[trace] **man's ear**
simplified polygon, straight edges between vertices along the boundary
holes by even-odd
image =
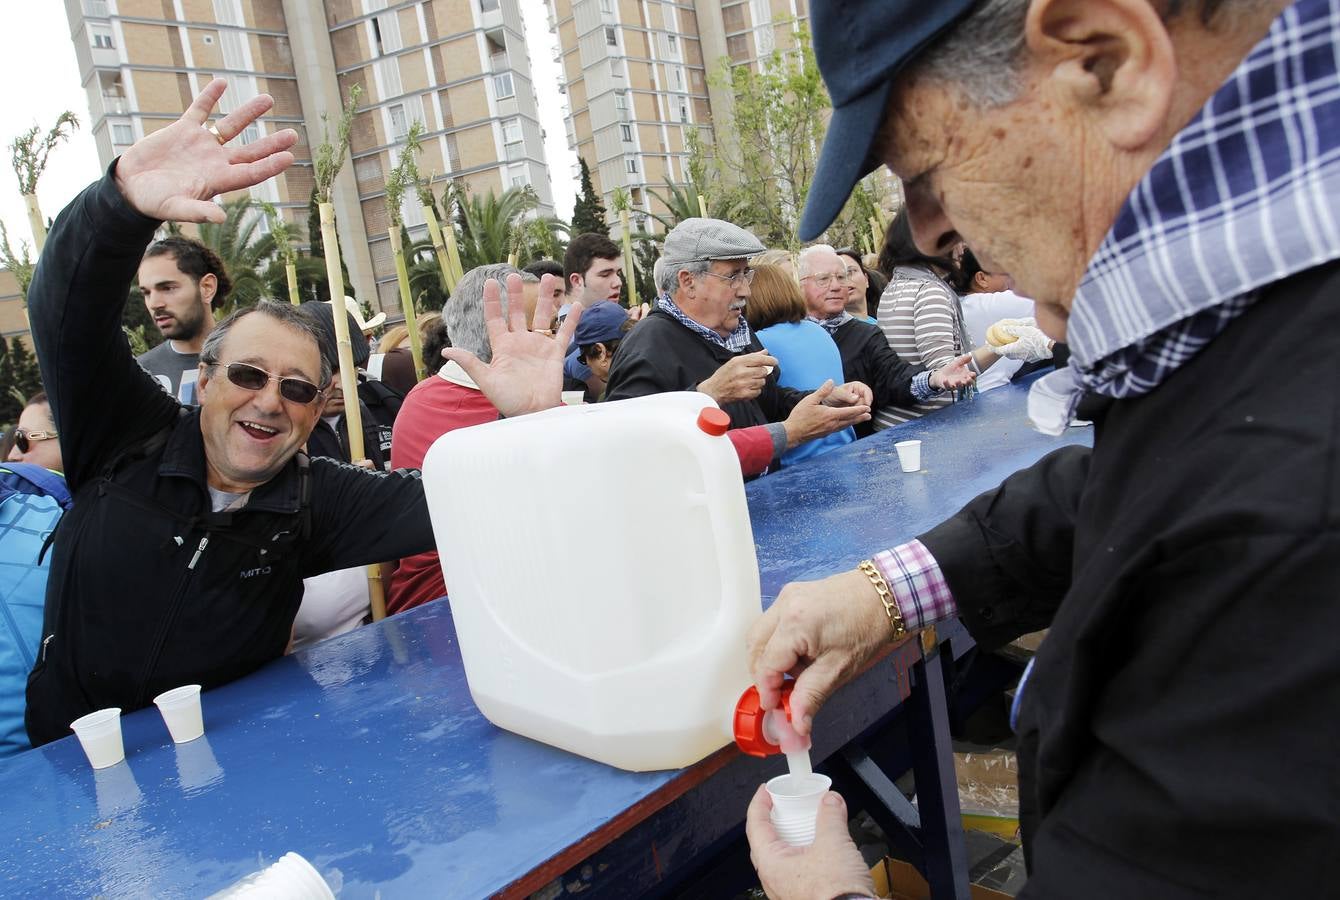
[[[1136,151],[1146,146],[1165,129],[1170,112],[1178,72],[1172,40],[1155,4],[1145,0],[1033,0],[1025,21],[1025,40],[1032,58],[1044,66],[1044,77],[1051,80],[1062,103],[1088,114],[1113,146],[1123,151]]]
[[[198,287],[202,300],[213,309],[213,301],[218,289],[218,281],[217,276],[212,273],[207,273],[200,278],[198,283]]]
[[[211,367],[203,362],[199,362],[197,370],[197,381],[196,386],[197,398],[202,404],[204,400],[206,391],[213,380],[209,374]]]
[[[973,285],[979,290],[985,292],[989,286],[989,281],[990,275],[983,271],[979,271],[974,274],[972,278]]]
[[[584,276],[580,273],[572,273],[568,278],[568,293],[580,292],[584,290]]]

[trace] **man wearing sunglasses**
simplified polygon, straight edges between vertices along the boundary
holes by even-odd
[[[332,375],[320,352],[317,326],[289,304],[263,302],[218,322],[201,348],[197,408],[188,408],[166,393],[136,364],[120,331],[125,291],[161,221],[223,221],[224,213],[212,199],[259,183],[288,168],[297,134],[287,128],[235,148],[229,142],[273,104],[268,95],[245,100],[211,125],[209,116],[227,84],[219,78],[208,85],[181,119],[138,142],[56,219],[28,295],[32,329],[75,504],[62,522],[54,543],[39,657],[28,682],[27,730],[35,746],[66,735],[74,718],[99,707],[141,708],[164,689],[195,682],[210,688],[248,674],[286,651],[306,575],[412,555],[434,546],[418,472],[377,473],[298,453],[323,411]],[[495,341],[494,403],[508,416],[558,403],[562,354],[578,318],[554,340],[497,323],[498,287],[486,291],[500,335]]]

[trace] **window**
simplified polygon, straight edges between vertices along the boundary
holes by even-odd
[[[112,124],[112,131],[113,143],[117,145],[129,145],[134,143],[134,137],[133,130],[129,124]]]
[[[679,100],[679,119],[681,123],[686,123],[690,121],[689,116],[687,98],[681,98]]]
[[[514,165],[508,168],[508,174],[510,181],[511,187],[522,188],[526,187],[531,184],[526,165]]]
[[[522,135],[520,122],[519,118],[511,118],[504,120],[501,124],[503,142],[505,145],[517,143],[522,141]]]
[[[509,71],[494,76],[495,99],[500,99],[509,98],[514,96],[514,89],[512,73]]]
[[[673,68],[674,83],[676,90],[684,90],[683,69],[677,66]]]
[[[408,123],[404,104],[394,104],[389,107],[388,110],[393,138],[398,139],[404,137],[408,132]]]
[[[615,94],[615,107],[621,119],[627,119],[628,105],[626,92],[618,90]]]
[[[607,45],[612,46],[617,46],[617,33],[615,27],[605,26],[605,37]]]
[[[625,162],[626,166],[626,170],[628,174],[637,174],[639,170],[637,160],[634,158],[626,158]]]
[[[246,127],[238,136],[240,144],[244,145],[249,144],[257,140],[260,137],[258,125],[253,122]]]
[[[677,36],[674,34],[667,34],[667,40],[668,46],[671,53],[678,53],[678,47]]]
[[[610,75],[615,78],[623,78],[623,70],[620,59],[609,59],[609,65]]]
[[[86,0],[85,4],[85,8],[88,14],[92,16],[105,18],[109,16],[109,9],[107,0]]]
[[[622,139],[625,142],[633,142],[633,137],[631,125],[627,124],[620,124]]]
[[[600,5],[601,12],[605,14],[613,14],[613,4],[612,0],[601,0]]]
[[[90,30],[92,46],[99,49],[114,49],[114,44],[111,32],[108,29],[96,28]]]
[[[487,12],[499,10],[499,0],[480,0],[480,8],[482,12]]]

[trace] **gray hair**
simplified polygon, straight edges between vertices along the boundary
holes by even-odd
[[[958,88],[973,105],[988,109],[1003,106],[1018,98],[1020,86],[1018,76],[1024,57],[1026,19],[1031,0],[978,0],[971,13],[919,54],[912,68],[917,75]],[[1190,6],[1199,7],[1201,23],[1207,26],[1221,10],[1242,11],[1261,6],[1262,0],[1170,0],[1164,18],[1175,19]]]
[[[695,278],[710,270],[711,260],[691,260],[683,262],[663,264],[656,285],[661,293],[673,296],[678,289],[680,272],[686,272]]]
[[[488,280],[496,280],[503,286],[502,297],[502,310],[505,317],[508,311],[505,283],[509,274],[520,274],[515,267],[505,263],[480,266],[465,273],[457,285],[455,290],[443,308],[443,316],[451,346],[469,351],[486,363],[491,361],[492,353],[484,318],[483,301],[484,288]]]
[[[538,284],[542,281],[540,276],[526,270],[522,270],[520,273],[523,283],[528,284]]]
[[[323,331],[308,315],[292,304],[262,298],[254,306],[238,309],[216,324],[204,340],[199,357],[200,362],[211,367],[219,364],[221,347],[228,333],[237,322],[251,314],[262,314],[310,337],[314,342],[320,362],[319,386],[324,388],[331,380],[333,371],[322,349],[325,338]]]
[[[798,279],[811,274],[809,261],[814,255],[825,252],[837,257],[837,250],[828,244],[813,244],[802,249],[799,253],[796,269]]]

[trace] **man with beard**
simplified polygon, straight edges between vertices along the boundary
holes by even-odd
[[[136,359],[170,395],[189,405],[195,405],[196,376],[201,347],[214,325],[214,308],[225,300],[231,288],[231,281],[221,260],[212,250],[197,241],[176,236],[157,241],[146,252],[138,273],[138,284],[148,311],[166,341]]]

